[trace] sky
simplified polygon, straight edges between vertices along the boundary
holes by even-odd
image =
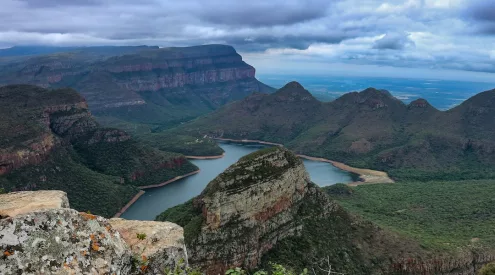
[[[258,73],[271,74],[328,74],[405,77],[418,77],[488,81],[495,81],[495,0],[252,0],[246,1],[230,0],[57,0],[0,0],[0,48],[22,45],[88,46],[95,45],[132,45],[185,46],[216,43],[233,45],[248,63],[256,67]]]

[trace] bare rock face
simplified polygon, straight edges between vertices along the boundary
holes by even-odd
[[[135,256],[148,262],[144,270],[147,274],[160,274],[167,268],[172,268],[178,264],[178,261],[182,259],[187,261],[186,249],[184,243],[183,228],[171,222],[141,221],[127,220],[118,218],[120,219],[110,219],[110,223],[114,229],[118,231],[129,246]],[[137,238],[140,234],[143,239]]]
[[[261,256],[279,241],[289,236],[297,235],[299,227],[294,219],[297,206],[307,192],[309,177],[301,161],[285,148],[272,147],[244,157],[211,182],[195,202],[196,206],[202,208],[202,215],[204,220],[199,233],[190,245],[190,263],[205,270],[207,274],[218,274],[233,266],[243,266],[247,268],[255,268],[261,261]]]
[[[65,208],[69,208],[69,204],[66,193],[62,191],[25,191],[21,192],[16,192],[0,195],[0,218],[10,217],[31,212],[38,210]]]
[[[131,269],[131,253],[127,245],[117,231],[113,230],[107,220],[101,217],[79,212],[71,209],[48,209],[19,215],[0,220],[0,248],[4,254],[0,261],[0,273],[5,274],[110,274],[129,274]]]
[[[37,191],[33,192],[18,192],[0,195],[0,274],[117,274],[121,275],[134,274],[161,274],[166,268],[172,268],[182,259],[188,259],[185,251],[183,230],[180,226],[170,223],[139,221],[128,221],[120,219],[108,220],[102,217],[70,209],[66,194],[60,191]],[[136,234],[144,234],[148,237],[144,240],[138,239]]]

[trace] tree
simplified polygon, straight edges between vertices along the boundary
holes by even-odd
[[[478,275],[495,275],[495,261],[484,266],[483,267],[479,272]]]

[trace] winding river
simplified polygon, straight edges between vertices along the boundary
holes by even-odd
[[[219,143],[226,153],[223,158],[208,160],[190,160],[201,169],[200,173],[188,177],[158,188],[147,189],[144,195],[143,195],[122,214],[121,218],[136,220],[153,220],[160,213],[169,208],[185,202],[201,193],[208,183],[227,168],[238,160],[243,156],[267,146],[251,144]],[[328,163],[308,160],[303,160],[306,168],[313,182],[321,186],[326,186],[341,182],[350,182],[353,180],[351,174],[335,167]]]

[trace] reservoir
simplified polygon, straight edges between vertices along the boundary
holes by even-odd
[[[165,186],[151,189],[146,189],[144,194],[120,216],[123,218],[133,220],[154,220],[157,215],[169,208],[185,202],[194,197],[200,194],[209,182],[231,165],[238,161],[241,157],[265,147],[264,145],[251,144],[219,143],[220,147],[226,152],[224,158],[205,160],[192,160],[190,161],[200,168],[201,172],[196,174],[169,184]],[[320,186],[325,186],[337,183],[343,183],[353,181],[352,175],[333,166],[329,163],[307,160],[303,160],[305,166],[309,174],[312,181]]]

